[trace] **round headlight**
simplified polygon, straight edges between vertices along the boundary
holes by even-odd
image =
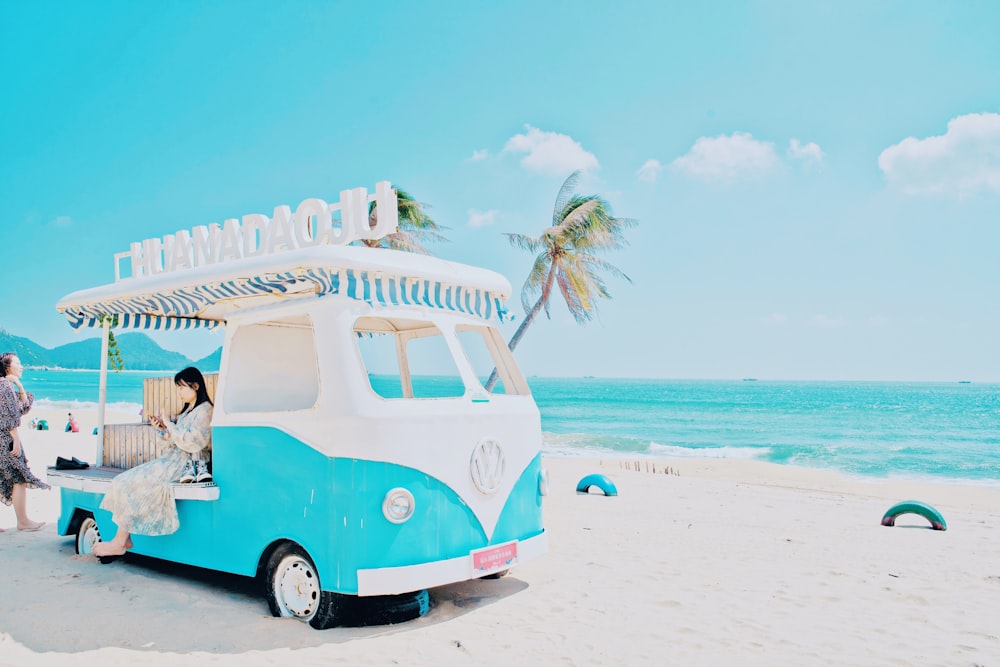
[[[540,471],[539,478],[538,487],[538,491],[539,495],[544,496],[548,495],[549,487],[549,474],[546,468],[542,467]]]
[[[387,493],[383,502],[382,509],[387,520],[393,523],[398,524],[405,522],[412,516],[415,508],[415,502],[413,494],[406,489],[399,487],[391,490]]]

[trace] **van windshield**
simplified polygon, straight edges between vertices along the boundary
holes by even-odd
[[[465,396],[466,389],[446,340],[436,325],[425,321],[366,317],[359,319],[354,328],[363,362],[373,391],[383,398],[447,398]]]
[[[486,325],[458,324],[449,339],[434,322],[421,320],[397,318],[361,317],[355,324],[356,339],[372,390],[381,397],[390,399],[411,398],[420,399],[462,397],[470,390],[477,395],[482,393],[495,369],[497,380],[491,392],[524,395],[531,393],[497,330]],[[456,361],[456,356],[475,378],[467,389]]]

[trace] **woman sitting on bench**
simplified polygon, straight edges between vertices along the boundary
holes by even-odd
[[[201,372],[193,367],[188,367],[176,374],[174,379],[178,395],[184,405],[174,424],[161,415],[149,419],[162,438],[171,444],[166,452],[156,459],[123,472],[114,479],[100,506],[111,513],[118,530],[112,541],[95,543],[93,553],[100,557],[123,555],[132,546],[131,535],[157,536],[172,534],[179,528],[178,514],[170,486],[173,481],[208,481],[208,455],[211,450],[211,425],[213,405],[207,393],[205,382]]]

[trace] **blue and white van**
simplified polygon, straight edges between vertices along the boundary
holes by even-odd
[[[541,513],[548,478],[542,466],[540,418],[529,388],[495,325],[511,292],[508,280],[493,272],[416,254],[347,244],[396,231],[396,193],[383,181],[371,197],[363,188],[342,192],[338,204],[308,199],[294,211],[279,206],[272,217],[256,215],[132,244],[130,251],[115,256],[115,283],[69,294],[56,305],[72,325],[154,329],[225,328],[220,372],[207,378],[214,404],[211,484],[173,484],[181,528],[169,537],[132,536],[136,554],[262,579],[273,615],[297,617],[320,629],[341,623],[349,598],[409,594],[449,583],[500,574],[545,552],[547,540]],[[48,482],[61,487],[60,535],[75,535],[78,553],[87,553],[102,534],[114,535],[111,515],[98,507],[114,475],[157,456],[157,441],[151,424],[103,425],[103,372],[97,464],[86,470],[49,470]],[[147,379],[144,415],[178,409],[169,378]],[[378,226],[369,225],[369,201],[379,206]],[[484,380],[495,367],[500,381],[488,392]]]

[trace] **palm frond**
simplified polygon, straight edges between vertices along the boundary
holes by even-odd
[[[547,230],[545,232],[558,237],[571,238],[584,232],[584,227],[600,227],[600,221],[602,217],[599,210],[602,206],[602,202],[597,198],[584,198],[574,197],[566,209],[561,221]]]
[[[397,199],[398,231],[381,239],[362,241],[365,246],[389,248],[422,254],[432,254],[423,243],[445,241],[449,240],[440,232],[448,228],[435,222],[425,211],[430,205],[416,201],[406,190],[396,187]],[[374,228],[378,221],[377,202],[369,202],[368,220],[370,227]]]
[[[576,257],[586,266],[586,270],[593,272],[600,271],[605,272],[614,276],[625,280],[631,283],[631,278],[614,265],[593,255],[585,254],[580,254]]]
[[[508,238],[510,245],[518,249],[533,253],[538,252],[542,247],[544,242],[539,238],[531,237],[523,234],[513,233],[504,233]]]
[[[410,233],[401,231],[393,233],[375,241],[378,247],[401,251],[427,255],[432,254]]]
[[[576,187],[581,175],[581,170],[576,170],[569,175],[561,187],[555,201],[552,218],[553,226],[558,224],[561,220],[560,216]]]
[[[541,253],[536,257],[528,276],[521,290],[521,301],[525,311],[529,311],[529,303],[536,297],[541,294],[547,277],[550,266],[550,261],[546,253]]]
[[[574,275],[564,270],[560,270],[557,276],[556,280],[567,307],[577,323],[581,324],[587,321],[592,317],[590,313],[592,309],[578,290],[579,286],[575,284]]]
[[[589,270],[587,265],[579,255],[567,256],[561,266],[566,275],[567,286],[571,287],[576,296],[576,300],[586,309],[596,308],[596,300],[601,294],[603,287],[603,282],[600,277]]]

